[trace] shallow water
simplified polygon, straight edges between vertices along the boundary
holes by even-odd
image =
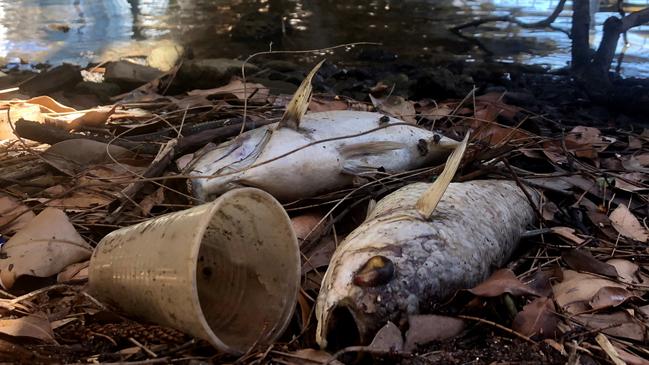
[[[66,62],[82,63],[129,55],[146,54],[152,45],[161,40],[173,40],[191,48],[197,57],[244,57],[252,53],[268,49],[271,41],[274,50],[319,48],[344,43],[362,41],[382,42],[384,49],[398,53],[404,57],[434,57],[444,52],[474,59],[485,57],[485,51],[474,42],[459,37],[448,30],[451,26],[467,22],[478,17],[513,14],[525,21],[537,21],[550,14],[559,0],[491,0],[487,1],[465,0],[348,0],[344,1],[322,0],[74,0],[0,0],[0,57],[22,57],[31,62]],[[569,59],[570,41],[564,33],[547,29],[530,30],[504,23],[493,23],[464,30],[464,34],[473,36],[498,60],[548,65],[554,68],[565,66]],[[625,76],[644,76],[649,58],[649,26],[635,28],[628,36],[629,43],[621,70]],[[592,42],[598,41],[603,20],[617,13],[600,11],[595,16],[597,23]],[[570,29],[570,9],[566,9],[555,23],[559,28]],[[636,0],[635,8],[647,4],[649,0]]]

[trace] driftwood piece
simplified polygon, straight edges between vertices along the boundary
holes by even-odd
[[[115,139],[109,136],[95,135],[90,135],[79,133],[71,133],[55,126],[22,119],[16,122],[15,127],[16,134],[23,138],[47,144],[53,145],[64,140],[75,139],[89,139],[101,142],[114,144],[136,152],[147,154],[155,154],[159,148],[158,144],[129,141],[121,138]]]
[[[36,176],[46,174],[49,169],[49,165],[37,160],[30,160],[22,163],[12,165],[0,168],[0,186],[6,186],[18,182],[23,182],[28,179]]]
[[[183,138],[179,140],[178,146],[179,152],[186,152],[189,148],[206,144],[212,141],[224,140],[238,135],[242,130],[241,122],[225,126],[219,128],[203,130],[197,133],[189,135],[184,134]],[[243,131],[249,130],[273,123],[277,121],[277,119],[269,119],[259,122],[253,123],[251,122],[247,122]]]
[[[70,139],[90,139],[101,142],[114,144],[138,152],[148,154],[157,154],[160,148],[159,143],[170,137],[176,137],[171,134],[176,132],[171,127],[158,132],[114,139],[113,137],[94,134],[72,133],[51,125],[20,119],[15,126],[17,135],[23,138],[51,145]],[[241,132],[242,127],[239,117],[234,124],[223,125],[233,119],[213,121],[202,123],[182,129],[176,152],[181,153],[198,146],[217,140],[222,140],[236,136]],[[243,130],[249,130],[278,121],[275,118],[254,123],[248,122]]]

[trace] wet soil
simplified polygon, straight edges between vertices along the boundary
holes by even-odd
[[[463,364],[530,364],[565,364],[565,358],[557,351],[545,343],[531,344],[521,340],[503,337],[488,331],[477,331],[471,336],[467,336],[460,339],[429,345],[418,350],[418,355],[412,359],[400,361],[404,365],[417,365],[440,364],[456,365]]]

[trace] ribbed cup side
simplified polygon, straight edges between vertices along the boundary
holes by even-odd
[[[92,257],[90,267],[90,290],[98,299],[121,309],[125,312],[161,324],[170,326],[207,340],[223,351],[242,352],[255,343],[269,341],[280,335],[290,319],[299,285],[299,249],[287,215],[278,202],[271,196],[257,189],[247,188],[228,192],[213,202],[183,211],[173,213],[112,232],[99,243]]]

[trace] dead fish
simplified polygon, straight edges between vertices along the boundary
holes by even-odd
[[[408,185],[390,194],[378,202],[363,223],[346,237],[334,254],[323,279],[316,306],[317,328],[316,339],[321,347],[337,348],[369,343],[374,333],[388,321],[398,323],[409,315],[430,311],[432,306],[459,289],[472,287],[487,278],[495,268],[501,267],[510,258],[527,226],[534,222],[534,211],[521,189],[512,181],[488,180],[449,184],[455,171],[452,167],[447,171],[453,155],[436,184],[418,183]],[[530,191],[531,196],[536,200],[536,193]]]
[[[396,173],[418,168],[444,159],[459,142],[425,129],[379,113],[352,111],[336,111],[305,114],[311,96],[311,80],[321,63],[311,71],[290,102],[281,121],[243,133],[238,137],[194,159],[189,166],[190,183],[190,190],[197,199],[205,201],[237,187],[250,186],[265,190],[281,201],[290,201],[314,196],[321,193],[352,185],[355,178],[380,173]]]

